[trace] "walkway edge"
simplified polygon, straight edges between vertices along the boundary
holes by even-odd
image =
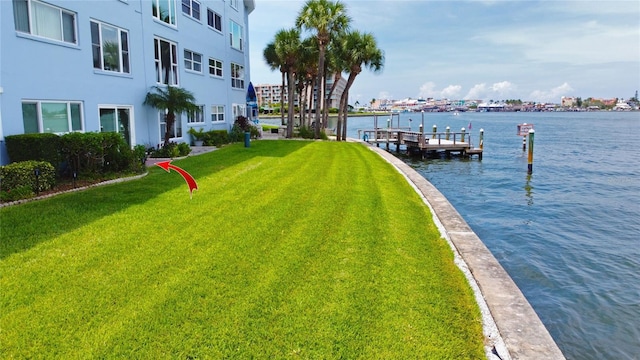
[[[409,182],[423,199],[431,210],[434,220],[442,235],[450,244],[456,258],[456,263],[465,274],[476,295],[477,301],[483,315],[483,327],[485,335],[485,350],[489,359],[566,359],[540,319],[515,283],[476,234],[471,229],[466,222],[439,190],[404,162],[382,149],[363,143],[396,168]]]

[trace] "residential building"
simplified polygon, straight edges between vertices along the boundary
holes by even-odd
[[[261,84],[255,86],[259,107],[268,110],[279,106],[281,100],[282,88],[282,84]],[[346,80],[341,76],[327,104],[330,107],[337,108],[339,105],[340,98],[346,87]],[[333,85],[334,81],[334,76],[328,76],[326,82],[326,91],[329,92]],[[288,104],[289,101],[288,96],[288,92],[285,88],[284,95],[284,103]],[[298,106],[300,102],[298,95],[296,92],[294,101],[294,105]],[[316,92],[314,87],[314,102],[316,98]]]
[[[179,86],[193,93],[200,110],[191,116],[180,114],[172,130],[172,141],[189,142],[188,127],[230,130],[236,116],[246,114],[246,96],[250,79],[248,17],[255,7],[255,0],[112,0],[90,1],[54,0],[0,0],[0,140],[9,135],[38,132],[62,134],[70,132],[119,132],[130,145],[158,146],[163,140],[165,128],[164,113],[143,104],[146,94],[155,86]],[[0,147],[0,164],[9,163],[3,141]]]
[[[260,84],[255,86],[258,104],[259,107],[269,110],[269,109],[279,105],[281,100],[281,94],[283,93],[281,84],[276,85],[274,84]],[[287,104],[288,102],[288,92],[284,90],[284,103]],[[296,95],[295,103],[297,106],[298,100]]]
[[[561,99],[561,106],[564,107],[573,107],[577,105],[577,99],[574,97],[568,97],[562,96]]]

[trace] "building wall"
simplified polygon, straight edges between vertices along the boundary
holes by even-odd
[[[153,17],[152,0],[46,1],[29,0],[31,6],[62,10],[75,16],[76,43],[55,40],[16,30],[14,18],[14,1],[0,1],[0,135],[0,140],[4,140],[4,136],[25,133],[23,118],[23,102],[37,101],[42,102],[72,101],[81,103],[82,132],[101,131],[100,107],[128,108],[131,122],[130,143],[155,146],[161,142],[159,111],[143,104],[147,92],[155,85],[166,86],[156,82],[155,48],[154,37],[176,43],[178,86],[190,91],[195,95],[198,104],[204,105],[204,122],[188,124],[186,115],[181,116],[182,135],[172,140],[179,142],[191,141],[187,132],[190,125],[207,129],[230,129],[234,119],[233,105],[246,106],[246,90],[250,80],[248,25],[248,16],[255,6],[254,0],[216,1],[199,0],[200,21],[182,12],[181,0],[175,0],[175,27]],[[128,34],[129,73],[118,73],[94,68],[92,45],[91,20],[123,30]],[[230,47],[230,19],[242,26],[242,51]],[[202,54],[200,72],[189,71],[185,65],[185,49]],[[244,86],[240,89],[231,86],[231,62],[244,66]],[[207,23],[207,8],[221,16],[221,32],[209,27]],[[209,76],[209,57],[222,61],[223,77]],[[224,105],[224,122],[211,122],[212,105]],[[8,160],[2,143],[0,164],[6,164]],[[48,132],[43,127],[39,132]],[[24,4],[27,0],[17,0]]]

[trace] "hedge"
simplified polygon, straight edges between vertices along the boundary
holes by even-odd
[[[229,133],[225,130],[211,130],[204,133],[203,140],[203,144],[206,146],[215,146],[220,147],[221,145],[229,143]]]
[[[33,133],[29,134],[11,135],[5,137],[7,151],[11,162],[18,162],[31,160],[42,161],[46,161],[57,166],[60,162],[61,158],[59,150],[60,146],[60,136],[50,133]]]
[[[66,162],[66,171],[81,174],[87,174],[105,172],[116,172],[131,169],[133,164],[138,160],[134,156],[132,151],[120,134],[108,132],[106,133],[71,133],[60,136],[60,152],[63,158]]]

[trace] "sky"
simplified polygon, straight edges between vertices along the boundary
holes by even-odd
[[[343,0],[351,20],[351,29],[372,33],[385,56],[384,68],[378,74],[366,68],[356,79],[349,93],[349,103],[369,104],[373,98],[396,100],[408,98],[463,99],[493,101],[513,99],[528,101],[559,103],[562,96],[630,99],[640,88],[640,1],[547,0],[543,1],[489,0],[484,1],[378,0]],[[280,71],[271,71],[264,61],[263,50],[279,30],[295,28],[295,19],[306,1],[296,0],[255,0],[255,10],[249,15],[250,75],[253,84],[281,84]],[[303,37],[312,36],[307,32],[303,32]]]

